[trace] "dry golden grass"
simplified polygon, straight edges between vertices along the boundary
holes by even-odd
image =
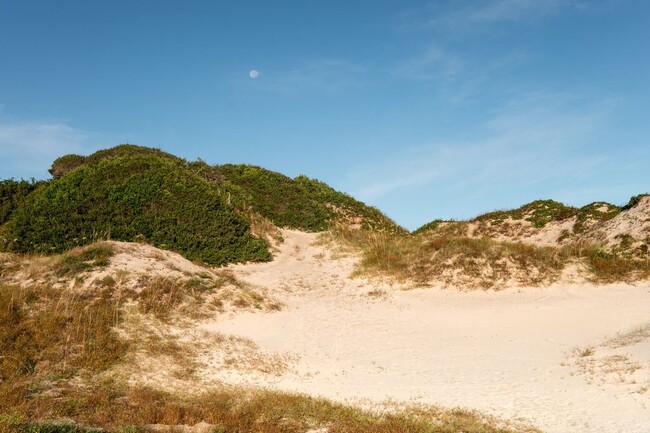
[[[499,242],[485,238],[478,239],[463,237],[447,236],[411,235],[406,236],[387,233],[372,233],[356,230],[339,229],[332,235],[361,250],[363,255],[358,272],[365,274],[377,273],[391,276],[403,281],[411,281],[422,286],[440,281],[450,285],[466,287],[499,288],[513,281],[523,284],[537,284],[550,282],[557,278],[564,265],[562,253],[551,248],[539,248],[519,243]]]
[[[251,221],[251,232],[258,238],[266,240],[269,245],[274,249],[284,241],[281,231],[270,220],[251,210],[244,212],[244,216]]]
[[[329,433],[431,433],[484,433],[539,432],[531,428],[511,428],[498,421],[467,410],[444,410],[433,407],[405,409],[399,411],[371,412],[308,396],[268,391],[255,391],[233,388],[225,388],[190,397],[183,397],[147,387],[127,387],[111,382],[99,382],[83,388],[68,386],[63,388],[59,398],[41,395],[30,399],[20,415],[14,415],[13,419],[36,420],[31,414],[73,420],[81,425],[99,427],[112,431],[122,431],[129,426],[137,426],[141,428],[155,424],[172,426],[193,425],[203,422],[209,424],[214,432],[304,433],[312,429],[322,428]],[[23,420],[22,427],[28,423]]]
[[[363,274],[387,275],[403,281],[409,281],[422,285],[439,282],[458,287],[478,287],[488,289],[497,289],[513,283],[524,285],[549,284],[558,279],[568,263],[583,263],[593,282],[602,283],[637,280],[650,278],[650,267],[646,261],[609,253],[594,245],[576,244],[560,247],[541,247],[519,242],[508,242],[485,238],[474,238],[451,235],[430,234],[426,232],[414,235],[406,235],[383,232],[369,232],[340,225],[331,231],[331,237],[362,252],[362,259],[357,272]]]
[[[646,260],[636,258],[632,256],[606,251],[598,245],[579,242],[564,246],[561,249],[566,257],[576,259],[585,263],[590,273],[590,279],[596,283],[629,282],[646,279],[650,278],[650,263]]]
[[[103,370],[118,360],[127,350],[126,345],[118,339],[112,328],[120,322],[121,316],[119,304],[104,293],[89,295],[79,295],[47,287],[19,287],[1,285],[0,291],[0,380],[5,381],[37,373],[55,377],[59,376],[65,377],[80,369],[91,371]]]

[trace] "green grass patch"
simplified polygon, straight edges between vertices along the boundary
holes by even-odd
[[[591,224],[606,221],[615,217],[621,212],[622,208],[605,202],[594,202],[579,209],[579,211],[576,215],[576,222],[573,228],[573,233],[580,234],[586,232]]]

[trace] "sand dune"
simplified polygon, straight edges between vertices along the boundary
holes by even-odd
[[[238,278],[265,288],[286,305],[281,312],[266,313],[252,312],[233,313],[200,324],[201,330],[251,339],[261,351],[290,359],[291,366],[279,372],[225,370],[207,363],[201,374],[207,379],[303,392],[371,406],[391,401],[468,407],[510,419],[526,421],[550,433],[580,432],[609,433],[646,433],[650,431],[650,297],[650,284],[594,286],[580,285],[537,288],[512,288],[498,292],[462,292],[432,288],[407,290],[389,283],[348,278],[355,264],[354,256],[341,256],[323,245],[314,245],[318,235],[283,230],[285,241],[277,258],[272,263],[232,266]]]

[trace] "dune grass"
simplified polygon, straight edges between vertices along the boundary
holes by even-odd
[[[45,286],[23,287],[1,285],[0,293],[0,387],[9,382],[18,382],[34,376],[47,377],[49,381],[70,377],[82,371],[93,372],[104,370],[117,361],[126,353],[127,347],[112,330],[121,320],[119,307],[116,302],[103,294],[83,295],[75,294]]]
[[[85,388],[68,388],[63,391],[67,397],[54,403],[50,397],[42,396],[32,399],[27,410],[76,421],[68,424],[65,429],[73,429],[79,426],[93,427],[115,432],[134,431],[148,431],[147,426],[154,424],[172,426],[193,425],[203,422],[211,425],[212,432],[227,432],[302,433],[324,427],[328,433],[459,433],[494,433],[539,432],[531,427],[506,427],[503,423],[472,411],[460,409],[446,410],[433,407],[405,408],[394,411],[369,411],[308,396],[280,392],[226,388],[184,397],[148,387],[129,387],[110,382],[94,384]],[[15,413],[0,415],[0,431],[22,431],[27,426],[39,425],[26,414]]]
[[[572,217],[578,213],[579,209],[574,208],[552,200],[537,200],[524,205],[517,209],[491,212],[474,218],[477,221],[489,221],[494,224],[498,224],[509,218],[516,220],[525,219],[533,224],[534,227],[541,228],[552,221],[557,221]]]
[[[628,281],[650,278],[650,266],[648,261],[608,252],[595,245],[583,244],[573,244],[561,247],[541,247],[519,242],[507,242],[486,238],[471,238],[453,234],[447,235],[425,232],[409,235],[386,232],[373,232],[352,229],[344,225],[340,225],[330,233],[335,238],[362,252],[362,259],[357,272],[362,274],[385,275],[422,285],[440,282],[453,286],[498,289],[513,283],[528,285],[548,284],[557,280],[567,265],[572,263],[583,264],[588,272],[588,278],[597,283]]]

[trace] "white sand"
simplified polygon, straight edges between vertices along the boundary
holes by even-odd
[[[348,279],[355,258],[336,258],[327,248],[311,245],[316,235],[284,231],[285,242],[277,259],[273,263],[232,267],[240,278],[265,287],[287,305],[281,312],[232,314],[204,324],[202,329],[250,338],[262,350],[296,357],[295,371],[278,375],[248,374],[233,375],[217,368],[206,372],[213,379],[296,391],[364,404],[393,400],[468,407],[510,419],[527,420],[549,433],[587,432],[594,433],[650,433],[650,341],[645,334],[615,349],[605,344],[618,334],[645,328],[650,322],[650,282],[636,285],[588,286],[512,289],[499,292],[462,292],[429,288],[403,291],[396,287],[374,284],[363,279]],[[592,347],[580,356],[574,349]],[[370,290],[376,290],[379,296],[368,296]]]

